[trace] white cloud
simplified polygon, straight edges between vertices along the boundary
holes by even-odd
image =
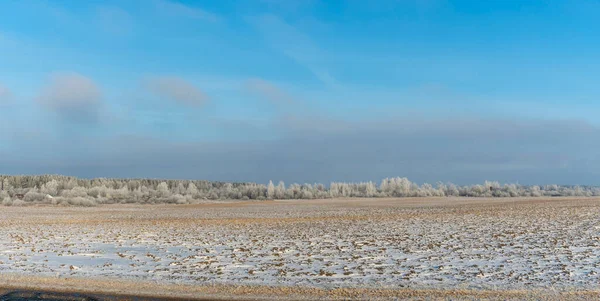
[[[208,99],[205,93],[188,81],[182,78],[172,76],[174,77],[158,77],[147,80],[146,85],[149,91],[162,98],[166,98],[186,105],[195,106],[203,105]]]

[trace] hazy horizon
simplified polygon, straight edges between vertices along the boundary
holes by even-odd
[[[486,180],[529,185],[598,185],[600,177],[600,113],[598,76],[600,39],[591,28],[599,28],[600,2],[587,0],[542,2],[420,0],[398,1],[183,1],[167,0],[137,1],[23,1],[0,1],[0,174],[60,174],[85,178],[151,178],[266,183],[270,180],[291,183],[314,183],[378,181],[388,177],[406,177],[417,183],[451,182],[458,185],[477,184]]]

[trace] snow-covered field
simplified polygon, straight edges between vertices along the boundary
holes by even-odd
[[[52,207],[5,207],[0,213],[0,274],[8,272],[20,274],[63,278],[68,277],[121,278],[158,281],[165,283],[202,284],[210,283],[227,284],[292,285],[328,288],[337,287],[466,289],[504,289],[547,288],[573,290],[597,290],[600,284],[600,199],[443,199],[349,199],[229,203],[177,206],[141,206],[115,205],[92,208]]]

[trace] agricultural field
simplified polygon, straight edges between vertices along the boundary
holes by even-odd
[[[368,199],[345,199],[227,202],[193,205],[105,205],[91,208],[46,206],[4,207],[0,214],[0,287],[40,286],[84,288],[107,292],[115,290],[149,294],[190,297],[195,296],[289,299],[302,297],[324,299],[409,297],[413,298],[478,297],[505,299],[539,298],[540,294],[558,299],[599,297],[600,279],[600,198],[386,198]]]

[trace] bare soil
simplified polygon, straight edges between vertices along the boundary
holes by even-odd
[[[380,199],[344,199],[244,202],[192,205],[110,205],[93,208],[56,207],[4,207],[0,215],[0,293],[8,291],[46,289],[71,292],[75,291],[112,296],[110,300],[127,300],[127,295],[207,299],[289,300],[302,299],[421,299],[572,300],[599,299],[600,292],[600,198],[384,198]]]

